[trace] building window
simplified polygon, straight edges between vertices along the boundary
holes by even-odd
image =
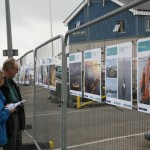
[[[117,21],[113,30],[113,32],[119,32],[120,33],[125,32],[125,21]]]
[[[146,18],[146,31],[150,31],[150,18]]]

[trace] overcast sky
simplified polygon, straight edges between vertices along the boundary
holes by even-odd
[[[50,24],[50,9],[49,0],[9,0],[10,4],[11,21],[12,37],[13,48],[19,50],[19,56],[21,56],[28,51],[38,46],[49,39],[50,39],[51,35]],[[52,25],[53,33],[52,31],[53,36],[59,35],[60,34],[65,35],[67,28],[68,27],[64,26],[63,22],[73,11],[83,0],[50,0],[51,6],[51,11]],[[0,59],[0,68],[2,65],[3,61],[7,59],[7,57],[3,57],[3,55],[2,50],[7,49],[6,25],[5,6],[5,0],[1,0],[0,3],[0,48],[1,52],[0,53],[0,57],[3,59]],[[14,57],[17,58],[19,57]]]

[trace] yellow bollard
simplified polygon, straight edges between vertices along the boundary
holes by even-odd
[[[77,96],[77,108],[80,108],[80,98],[81,97]]]
[[[51,141],[49,141],[49,147],[50,149],[54,149],[54,143],[51,139]]]

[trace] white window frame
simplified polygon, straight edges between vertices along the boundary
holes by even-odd
[[[150,33],[150,17],[146,17],[145,24],[146,22],[146,31],[149,31]]]
[[[119,28],[120,28],[120,24],[116,24],[113,30],[113,32],[118,32]]]
[[[123,20],[121,21],[116,21],[115,28],[114,26],[113,32],[124,33],[125,31],[125,21]],[[123,31],[120,31],[120,28],[123,28]]]

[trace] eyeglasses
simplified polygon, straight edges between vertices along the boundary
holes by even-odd
[[[19,69],[14,67],[11,68],[14,69],[17,71],[19,71]]]

